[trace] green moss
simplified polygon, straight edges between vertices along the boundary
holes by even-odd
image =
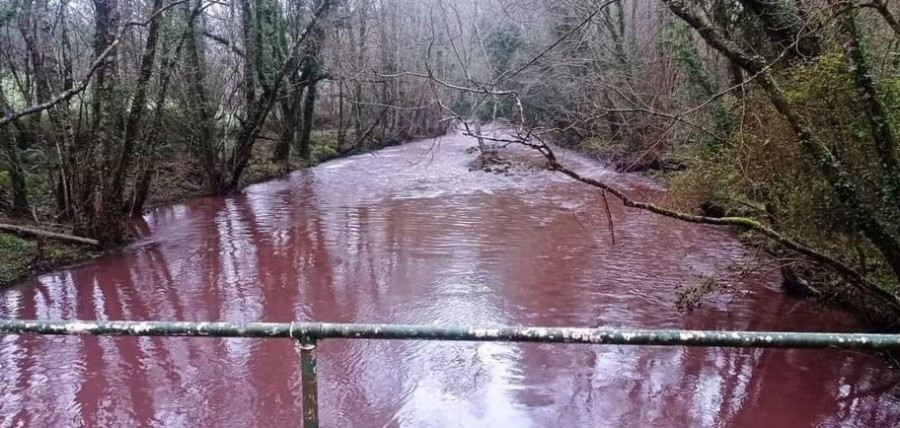
[[[846,68],[842,53],[834,50],[819,57],[812,63],[793,67],[784,73],[780,80],[785,81],[784,90],[789,101],[797,103],[810,102],[818,102],[833,99],[835,95],[852,95],[853,87],[852,80]]]
[[[70,263],[83,258],[96,256],[97,252],[78,246],[54,243],[46,246],[44,256],[46,260],[56,264]]]
[[[880,85],[879,89],[882,96],[882,99],[888,112],[890,124],[894,129],[900,128],[900,76],[890,76],[881,79],[879,83]]]
[[[36,272],[44,271],[82,260],[94,257],[101,254],[95,250],[81,246],[45,241],[42,252],[39,254],[36,241],[20,237],[11,233],[0,232],[0,286],[10,284],[24,279]]]
[[[0,232],[0,284],[6,284],[22,278],[27,275],[30,263],[34,257],[36,246],[34,242],[20,238],[14,235]]]
[[[326,160],[336,157],[339,153],[339,143],[337,131],[331,130],[321,130],[312,132],[310,139],[311,152],[313,165]]]

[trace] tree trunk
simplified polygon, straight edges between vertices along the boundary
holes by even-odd
[[[153,176],[156,171],[156,164],[159,160],[159,148],[167,137],[163,124],[165,110],[164,106],[168,95],[168,89],[174,67],[181,53],[181,49],[185,46],[186,38],[194,31],[192,26],[188,26],[186,32],[178,45],[172,53],[167,52],[166,43],[162,43],[162,48],[160,53],[161,61],[158,82],[158,90],[154,99],[155,108],[142,145],[141,155],[143,159],[135,176],[135,182],[129,199],[130,203],[129,212],[131,216],[139,216],[143,214],[143,208],[150,192]]]
[[[150,22],[150,27],[147,33],[147,41],[145,45],[137,80],[131,102],[131,110],[128,115],[128,119],[125,125],[125,136],[122,142],[122,148],[118,163],[113,173],[112,182],[110,186],[110,206],[118,208],[122,206],[122,194],[125,183],[126,174],[131,166],[131,160],[134,155],[134,143],[137,137],[147,104],[147,86],[153,73],[153,64],[156,59],[156,43],[159,38],[159,31],[162,21],[160,16]],[[162,9],[163,4],[162,0],[153,0],[152,14],[154,15]]]
[[[368,8],[369,2],[364,1],[359,5],[357,30],[356,35],[356,41],[351,44],[355,52],[354,65],[357,70],[362,70],[366,67],[368,20]],[[354,105],[355,137],[358,140],[364,131],[366,119],[366,109],[364,105],[365,97],[361,80],[356,80],[354,86],[353,93]]]
[[[254,109],[256,89],[257,49],[256,26],[252,14],[254,13],[249,0],[240,0],[241,10],[241,21],[244,46],[243,77],[243,85],[245,101],[245,120],[249,120]]]
[[[12,191],[13,201],[12,207],[15,212],[22,213],[29,213],[29,205],[24,172],[21,161],[20,151],[16,143],[16,139],[5,136],[0,136],[0,138],[3,142],[3,151],[9,166],[9,174]]]
[[[13,210],[19,213],[29,213],[29,203],[27,193],[27,186],[18,147],[16,147],[13,139],[8,139],[9,141],[5,146],[6,152],[10,166],[9,170],[10,174],[10,179],[12,187],[13,205]]]
[[[197,153],[207,177],[207,183],[211,191],[216,192],[224,185],[224,178],[218,166],[218,156],[213,139],[213,115],[205,86],[205,75],[206,65],[200,37],[204,24],[201,18],[199,24],[195,22],[193,9],[199,10],[200,1],[193,8],[189,3],[185,3],[182,8],[183,15],[188,27],[185,37],[186,61],[184,75],[187,85],[187,97],[191,120],[194,139],[199,149]]]
[[[231,166],[231,174],[226,184],[218,189],[216,193],[229,193],[235,191],[239,186],[239,180],[251,157],[254,144],[257,136],[266,120],[269,113],[275,104],[283,81],[289,70],[294,70],[299,64],[299,52],[296,48],[305,39],[301,38],[293,43],[292,52],[271,79],[272,86],[264,88],[263,92],[256,100],[236,137],[235,149],[227,164]],[[318,20],[329,12],[334,3],[332,0],[319,0],[313,16],[303,33],[303,37],[310,35],[315,43],[319,41],[317,34],[323,34],[321,26],[317,24]],[[314,64],[316,68],[312,76],[319,76],[318,64]],[[311,93],[315,99],[315,89],[311,87],[307,96]],[[316,46],[318,42],[311,45]],[[316,80],[312,80],[313,85]]]
[[[20,119],[13,120],[11,129],[4,129],[0,126],[0,147],[9,165],[10,182],[12,190],[13,202],[12,207],[14,211],[21,213],[28,213],[29,207],[24,170],[22,166],[19,146],[17,143],[17,138],[13,138],[14,133],[20,136],[31,135],[24,127],[25,126]],[[11,111],[10,107],[1,91],[0,92],[0,111],[4,112]]]
[[[838,30],[844,53],[844,59],[848,70],[853,77],[859,96],[859,104],[864,110],[869,123],[870,131],[881,166],[887,179],[887,196],[894,201],[898,216],[900,213],[900,163],[898,159],[896,138],[889,119],[889,115],[881,100],[879,92],[866,59],[861,41],[861,36],[856,24],[856,10],[845,3],[831,0],[835,15]]]
[[[896,36],[900,37],[900,24],[889,8],[887,0],[874,0],[864,5],[867,6],[871,5],[878,12],[893,31]]]
[[[97,69],[94,86],[96,91],[92,99],[93,124],[92,131],[96,134],[100,133],[102,138],[108,138],[118,112],[118,106],[114,106],[115,102],[116,81],[115,77],[118,52],[117,47],[111,54],[106,57],[101,66]],[[99,57],[115,40],[119,22],[118,0],[93,0],[95,12],[94,56]]]
[[[153,167],[145,167],[135,180],[130,209],[129,214],[134,217],[141,216],[143,213],[143,207],[149,195],[154,171]]]
[[[342,78],[338,83],[339,87],[338,102],[338,131],[337,135],[338,147],[343,147],[346,140],[345,113],[345,106],[344,97],[345,93],[344,88],[344,82]]]
[[[731,86],[735,86],[740,87],[733,94],[739,99],[743,98],[745,89],[744,88],[744,79],[743,72],[740,66],[729,60],[728,65],[731,81]]]
[[[134,151],[134,144],[138,135],[138,131],[143,120],[147,101],[147,87],[152,75],[156,54],[157,44],[162,18],[152,19],[149,27],[148,34],[140,64],[139,72],[129,114],[127,119],[122,147],[117,164],[114,170],[110,189],[108,207],[116,211],[121,211],[124,206],[122,199],[125,177],[130,167]],[[154,15],[160,11],[163,5],[163,0],[153,0],[152,11]]]
[[[311,134],[313,126],[313,121],[314,111],[317,94],[317,81],[312,81],[309,85],[304,100],[302,114],[302,121],[299,142],[299,154],[302,160],[307,162],[311,161]]]
[[[297,131],[300,124],[300,114],[304,92],[306,85],[301,79],[301,76],[296,71],[291,73],[290,86],[287,91],[286,99],[282,103],[283,116],[281,133],[277,142],[273,156],[273,161],[285,163],[286,169],[289,169],[291,149],[295,146]]]
[[[302,160],[308,163],[311,161],[311,151],[310,142],[313,125],[313,121],[316,99],[317,101],[318,81],[322,79],[322,74],[319,55],[322,42],[324,42],[325,32],[320,26],[312,29],[310,40],[307,48],[305,61],[302,73],[303,80],[307,83],[306,94],[303,103],[301,125],[299,140],[299,154]],[[318,0],[328,2],[332,0]]]

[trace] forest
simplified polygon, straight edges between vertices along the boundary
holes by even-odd
[[[75,235],[109,248],[127,240],[126,220],[150,207],[200,195],[228,195],[247,185],[335,157],[444,133],[456,123],[473,123],[475,136],[483,123],[505,121],[517,128],[506,141],[531,147],[547,156],[548,167],[592,186],[631,207],[684,221],[733,227],[745,241],[777,260],[789,289],[849,305],[878,325],[895,329],[900,318],[900,158],[900,3],[887,0],[3,0],[0,4],[0,223]],[[661,203],[634,199],[615,185],[578,174],[553,156],[556,145],[590,153],[620,170],[650,174],[667,184],[670,194]],[[3,233],[2,241],[30,261],[41,247]]]

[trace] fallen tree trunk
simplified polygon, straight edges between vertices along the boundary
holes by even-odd
[[[42,238],[47,238],[67,242],[100,247],[98,240],[82,237],[66,234],[47,231],[21,226],[0,223],[0,231],[4,231]]]

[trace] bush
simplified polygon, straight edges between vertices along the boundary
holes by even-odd
[[[34,257],[36,246],[34,242],[20,238],[16,235],[0,232],[0,285],[11,283],[22,278],[27,275],[30,263]]]

